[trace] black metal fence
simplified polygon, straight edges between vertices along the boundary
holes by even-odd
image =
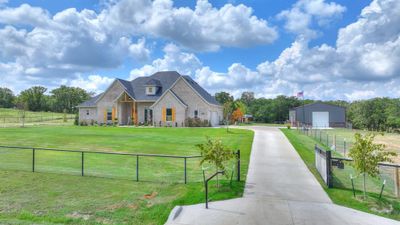
[[[323,145],[331,150],[336,152],[345,157],[346,157],[350,149],[353,144],[350,140],[346,140],[346,139],[342,137],[338,137],[338,136],[334,134],[330,134],[322,129],[314,129],[311,127],[299,127],[298,131],[310,137],[311,137],[317,141],[322,145]]]
[[[349,158],[337,157],[331,155],[331,151],[326,151],[316,145],[315,148],[315,165],[317,169],[327,186],[331,187],[357,190],[362,191],[363,179],[354,168],[353,160]],[[379,163],[379,175],[376,177],[367,176],[366,183],[367,191],[373,193],[386,195],[392,197],[400,198],[400,164],[383,163]]]
[[[137,181],[152,181],[175,182],[182,182],[186,184],[189,180],[195,182],[199,182],[203,180],[203,173],[200,165],[201,155],[186,156],[155,154],[110,152],[94,151],[70,150],[47,148],[0,146],[0,169],[29,171],[34,172],[42,172],[59,173],[86,176],[90,176],[107,177],[129,179]],[[238,179],[240,179],[240,152],[239,149],[236,153],[235,167],[238,174]]]

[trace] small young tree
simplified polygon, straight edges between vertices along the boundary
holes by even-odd
[[[200,150],[202,157],[201,162],[200,160],[200,165],[204,164],[206,162],[214,165],[216,169],[217,173],[220,170],[224,171],[225,167],[224,163],[230,160],[234,157],[234,155],[230,149],[223,145],[222,141],[219,139],[213,140],[208,137],[206,137],[206,141],[205,143],[196,145]],[[217,184],[219,188],[218,177],[217,175],[217,177]]]
[[[232,113],[232,102],[228,101],[223,104],[223,112],[225,120],[226,127],[227,129],[227,133],[229,130],[228,131],[229,127],[229,119]]]
[[[241,122],[241,118],[242,119],[244,115],[240,108],[237,108],[232,114],[232,119],[233,121],[237,121]]]
[[[349,155],[354,161],[354,165],[357,172],[363,175],[363,189],[364,199],[366,199],[366,176],[367,174],[375,178],[379,173],[379,169],[378,162],[392,162],[391,156],[397,155],[394,153],[385,151],[385,144],[377,144],[373,143],[375,136],[372,132],[365,135],[361,135],[360,133],[355,133],[355,144],[351,147]]]

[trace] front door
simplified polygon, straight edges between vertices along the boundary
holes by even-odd
[[[152,109],[145,108],[144,111],[144,122],[150,124],[152,123],[152,119],[153,113]]]

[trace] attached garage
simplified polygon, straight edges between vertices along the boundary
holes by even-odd
[[[320,102],[309,104],[291,109],[289,113],[289,119],[292,126],[302,125],[311,126],[317,128],[340,127],[346,127],[346,108],[340,106],[328,104]]]

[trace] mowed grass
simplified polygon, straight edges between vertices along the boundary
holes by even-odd
[[[373,132],[376,133],[375,141],[376,143],[385,144],[386,148],[386,150],[390,151],[395,152],[399,155],[394,159],[396,163],[400,163],[400,134],[383,132]],[[336,128],[334,129],[328,129],[323,131],[327,133],[331,136],[336,135],[337,141],[340,142],[344,140],[344,138],[350,147],[354,141],[354,134],[357,132],[364,134],[365,134],[370,131],[368,131],[353,129]],[[342,143],[338,143],[339,145]]]
[[[345,169],[341,170],[334,168],[333,175],[335,188],[328,188],[322,179],[315,166],[315,155],[314,148],[316,144],[321,145],[316,140],[297,131],[292,129],[280,129],[286,136],[292,144],[309,169],[315,176],[334,203],[366,212],[398,220],[400,220],[400,201],[388,195],[389,193],[393,191],[393,187],[388,189],[387,187],[381,200],[378,200],[381,182],[378,179],[368,178],[367,183],[367,191],[373,191],[376,193],[370,192],[368,194],[368,201],[365,202],[353,197],[353,192],[349,185],[350,181],[349,176],[349,172],[353,173],[354,177],[356,175],[353,168],[347,164],[345,165]],[[388,207],[390,204],[394,210],[390,213],[383,213],[372,210],[372,208]],[[355,179],[356,196],[362,196],[361,187],[361,178]]]
[[[55,223],[82,224],[164,224],[174,205],[192,204],[204,202],[204,189],[199,159],[187,160],[188,184],[184,184],[183,159],[155,158],[140,157],[140,182],[136,182],[136,158],[131,156],[118,156],[85,154],[85,176],[80,178],[81,155],[77,153],[67,153],[36,151],[36,173],[31,173],[32,157],[32,150],[0,149],[0,201],[0,223],[23,224],[51,224]],[[131,128],[109,127],[79,127],[71,126],[51,127],[8,128],[0,129],[0,145],[29,146],[94,151],[181,155],[198,155],[200,151],[194,146],[205,141],[205,136],[220,139],[233,150],[241,149],[241,171],[242,181],[229,184],[229,178],[223,177],[222,186],[218,191],[212,183],[211,190],[211,199],[216,200],[242,196],[247,171],[253,135],[252,131],[232,129],[227,133],[225,129],[211,128]],[[106,179],[97,177],[111,177]]]

